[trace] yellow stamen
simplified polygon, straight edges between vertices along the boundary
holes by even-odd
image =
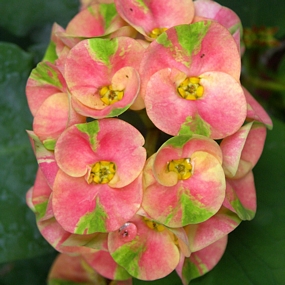
[[[157,223],[146,218],[144,218],[144,222],[145,221],[147,226],[151,229],[156,230],[159,232],[160,232],[164,231],[165,227],[161,224]]]
[[[183,159],[172,160],[168,163],[167,167],[168,171],[172,171],[177,173],[178,177],[178,180],[185,180],[191,177],[192,175],[192,166],[190,158],[181,158]]]
[[[198,77],[188,77],[178,86],[177,90],[180,96],[185,99],[188,100],[196,100],[202,97],[204,93],[204,88],[200,83],[200,78]]]
[[[92,166],[89,178],[88,177],[88,181],[89,183],[93,182],[97,184],[105,184],[111,181],[116,173],[116,166],[113,162],[105,161],[99,161]]]
[[[165,31],[168,29],[166,28],[157,28],[153,29],[149,35],[149,37],[155,39]]]
[[[124,90],[114,90],[112,86],[113,85],[108,85],[110,86],[105,86],[100,89],[99,92],[100,98],[103,103],[107,105],[111,105],[121,100],[122,100],[124,94]]]

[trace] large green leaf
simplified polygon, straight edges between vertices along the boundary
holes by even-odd
[[[26,258],[52,251],[50,247],[43,239],[37,229],[34,215],[26,205],[25,198],[25,193],[33,184],[37,166],[28,137],[24,129],[31,129],[32,118],[28,109],[25,94],[25,84],[30,71],[32,67],[32,59],[30,55],[24,52],[15,45],[6,43],[0,43],[0,119],[0,223],[0,263],[22,258]]]
[[[69,20],[78,12],[79,0],[10,0],[0,0],[0,9],[1,13],[0,22],[0,27],[5,29],[11,33],[18,36],[25,36],[33,30],[44,26],[48,23],[52,23],[56,21],[59,25],[66,25]]]

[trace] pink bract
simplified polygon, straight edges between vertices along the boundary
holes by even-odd
[[[133,277],[144,280],[153,280],[164,277],[173,271],[176,267],[179,261],[180,255],[179,250],[175,243],[173,234],[166,228],[158,230],[155,228],[151,229],[147,224],[145,218],[135,215],[129,222],[125,224],[118,230],[109,234],[108,243],[108,247],[111,254],[115,261],[126,269]]]
[[[127,123],[118,119],[105,119],[84,124],[75,125],[66,130],[60,137],[56,144],[55,153],[56,160],[61,170],[58,172],[53,189],[53,207],[56,218],[65,230],[80,234],[87,233],[112,231],[117,229],[134,215],[140,206],[142,197],[142,184],[140,174],[143,168],[146,155],[146,151],[142,146],[144,142],[142,135],[133,127]],[[113,178],[106,184],[99,184],[89,181],[92,166],[96,163],[101,161],[113,162],[115,164],[116,172]]]
[[[180,0],[178,6],[176,1],[171,0],[167,1],[161,0],[142,0],[138,1],[134,0],[115,0],[116,7],[121,17],[125,20],[132,26],[136,29],[149,40],[153,40],[150,36],[151,32],[155,29],[159,29],[168,28],[182,24],[191,23],[194,15],[194,6],[192,0]]]
[[[225,251],[228,239],[226,235],[224,237],[211,244],[204,248],[196,252],[193,252],[190,257],[181,260],[179,265],[176,270],[181,279],[181,280],[184,285],[188,285],[191,280],[203,275],[210,271],[214,267],[215,267],[223,255]]]
[[[216,213],[222,205],[225,195],[225,178],[221,163],[221,152],[218,145],[213,140],[197,135],[193,135],[193,137],[181,136],[170,139],[148,160],[144,170],[144,193],[142,206],[146,213],[155,220],[170,227],[180,227],[190,224],[203,222],[208,219]],[[192,166],[191,177],[184,180],[178,180],[177,173],[168,170],[168,164],[173,160],[179,159],[189,159]]]
[[[188,75],[173,68],[168,68],[159,71],[152,75],[148,83],[145,95],[145,103],[148,116],[157,127],[163,131],[171,135],[178,135],[183,127],[183,132],[187,131],[207,135],[213,138],[218,139],[225,137],[235,132],[240,128],[244,121],[246,116],[246,102],[243,91],[240,84],[231,76],[226,73],[216,71],[196,74],[199,78],[204,90],[203,96],[195,100],[188,100],[181,97],[178,92],[178,88]],[[204,125],[200,131],[197,127],[199,122]]]
[[[148,82],[151,76],[156,72],[162,69],[169,68],[175,68],[182,72],[188,76],[198,76],[206,72],[213,71],[217,71],[226,73],[232,76],[238,81],[240,76],[241,67],[240,56],[236,44],[228,30],[218,23],[210,20],[206,20],[187,25],[181,25],[170,28],[149,45],[144,54],[140,67],[140,73],[142,76],[141,94],[144,99]]]
[[[98,118],[116,116],[128,109],[135,100],[138,94],[140,86],[140,79],[137,71],[139,66],[142,55],[145,49],[140,43],[133,39],[125,37],[121,37],[110,40],[108,39],[101,39],[97,38],[82,41],[71,50],[66,60],[65,73],[65,78],[68,86],[71,93],[73,104],[77,112],[83,115]],[[124,91],[123,99],[109,105],[102,101],[99,94],[101,89],[112,85],[113,90]]]

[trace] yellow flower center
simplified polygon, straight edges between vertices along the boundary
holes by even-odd
[[[168,171],[172,171],[177,173],[178,177],[178,180],[185,180],[191,177],[192,175],[192,166],[190,158],[181,158],[183,159],[172,160],[168,163],[167,167]]]
[[[92,166],[90,174],[88,181],[89,183],[93,182],[97,184],[105,184],[111,181],[116,173],[116,166],[113,162],[105,161],[99,161]]]
[[[168,29],[166,28],[157,28],[153,29],[149,35],[149,37],[155,39],[165,31]]]
[[[122,90],[114,90],[112,86],[113,85],[108,85],[110,86],[105,86],[101,88],[99,92],[100,98],[103,103],[107,105],[111,105],[123,99],[124,91]]]
[[[200,78],[196,77],[188,77],[178,86],[177,90],[180,96],[185,99],[188,100],[196,100],[202,97],[204,92],[204,88],[200,83]]]
[[[165,227],[164,226],[160,224],[150,220],[144,217],[144,220],[147,226],[151,229],[158,230],[156,231],[160,232],[164,231]]]

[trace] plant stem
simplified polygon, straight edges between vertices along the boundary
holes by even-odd
[[[249,87],[251,85],[255,87],[273,91],[285,91],[285,85],[281,83],[275,81],[260,79],[262,78],[250,77],[248,76],[244,78],[243,79]]]

